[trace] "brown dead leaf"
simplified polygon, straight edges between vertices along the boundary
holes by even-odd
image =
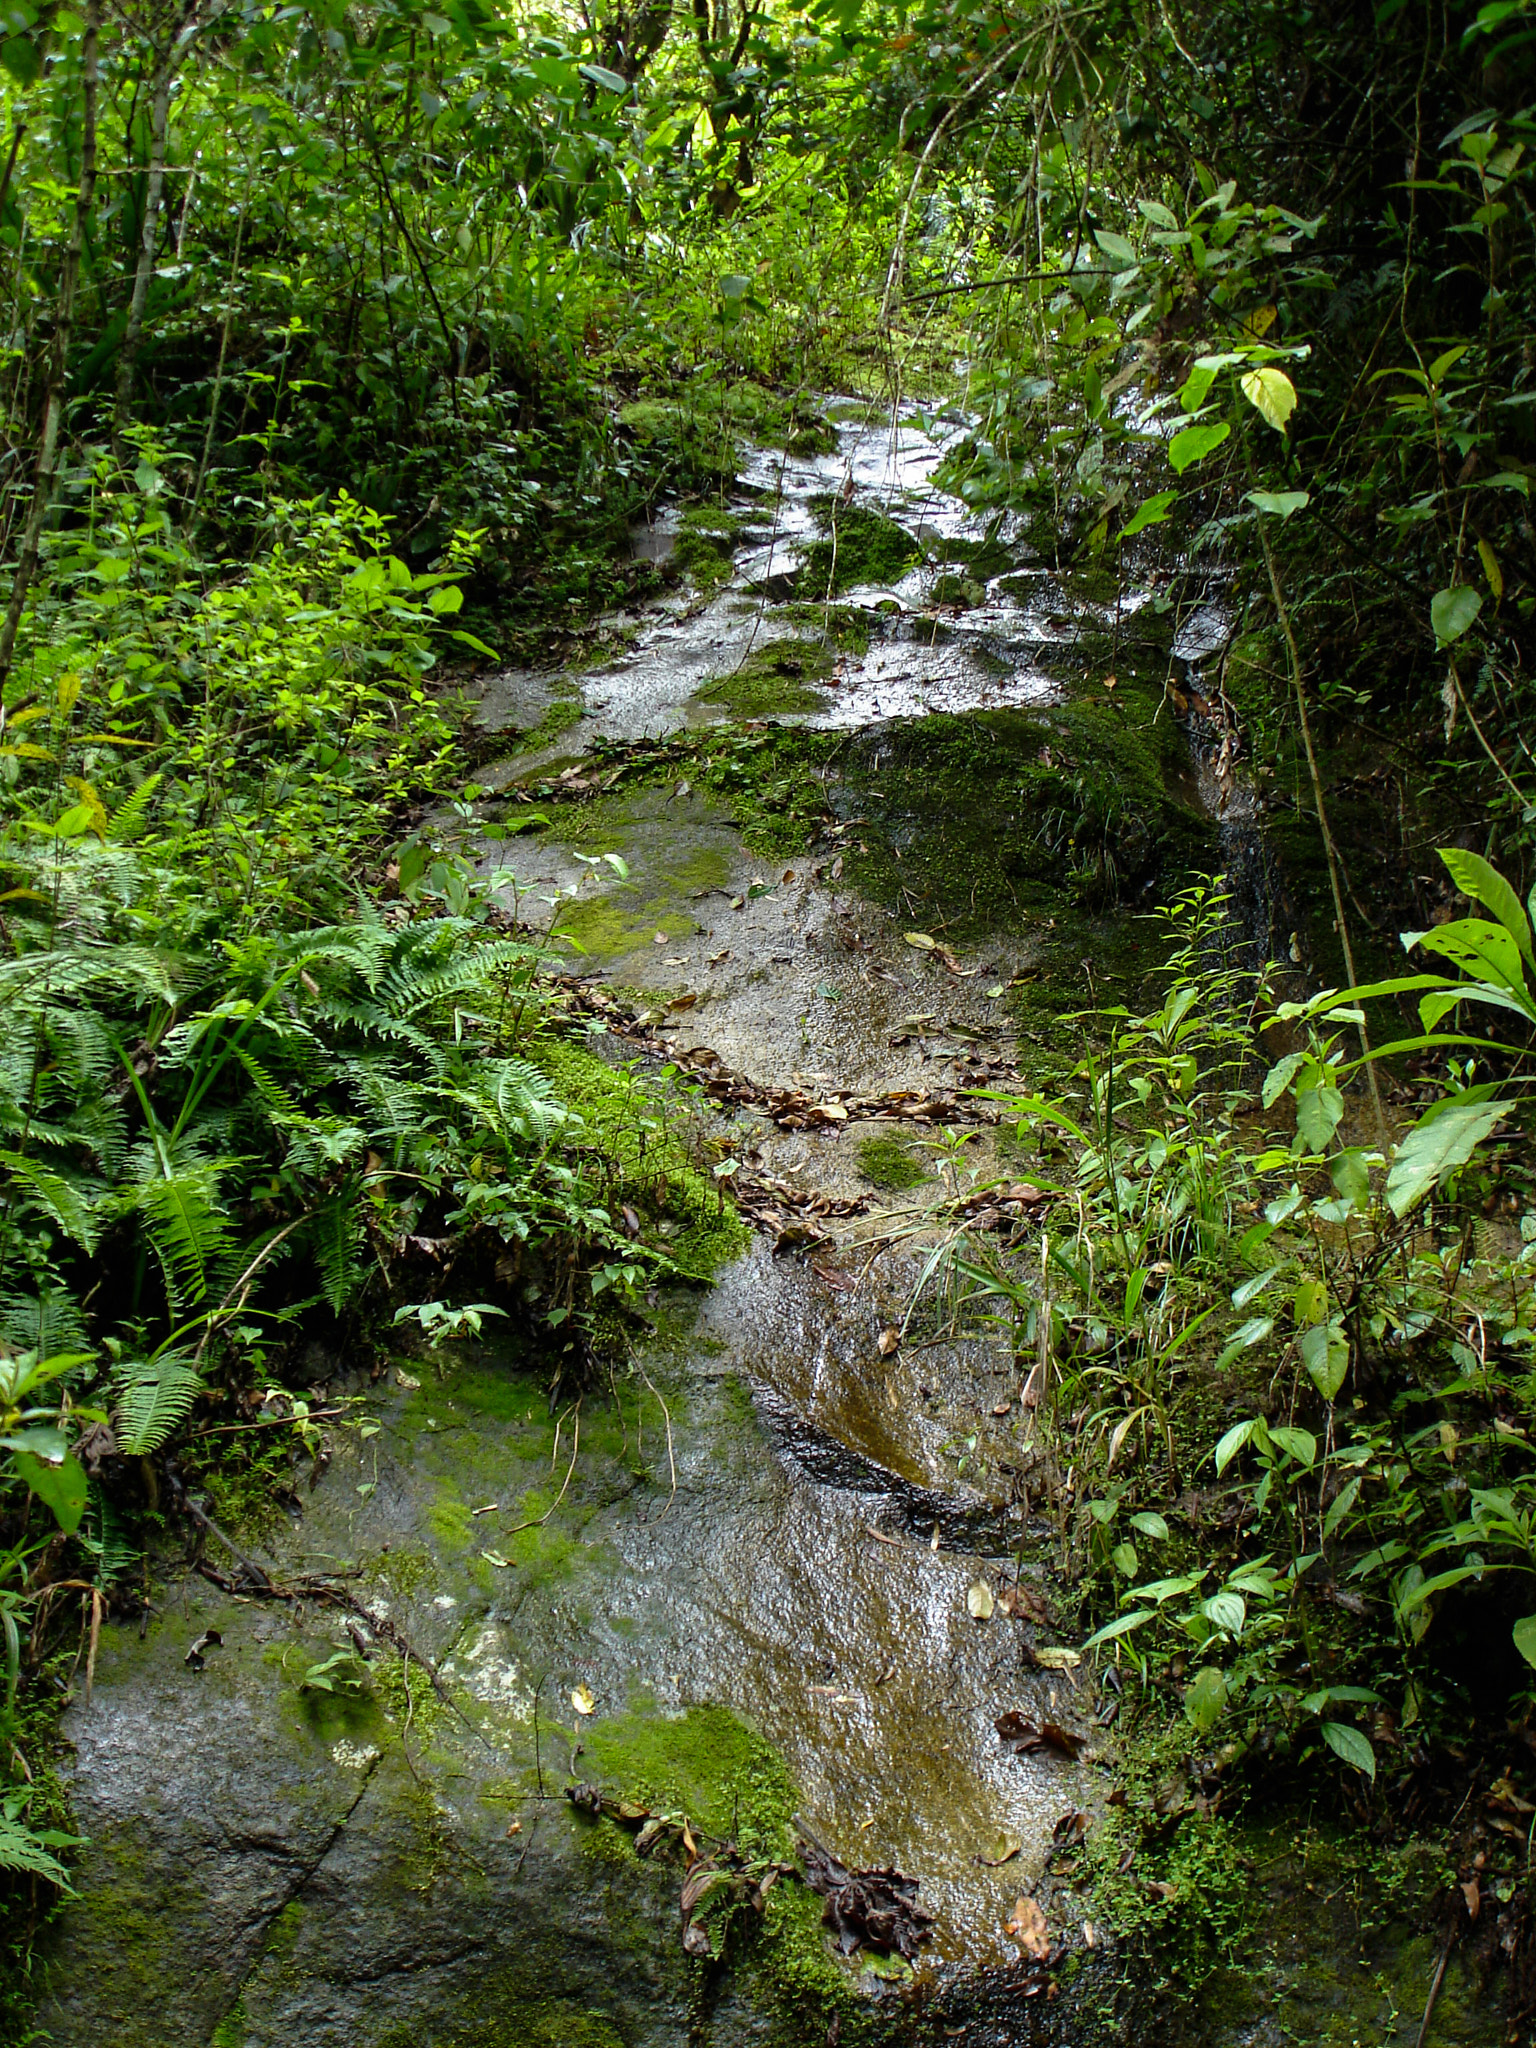
[[[1054,1721],[1048,1721],[1041,1725],[1040,1733],[1045,1743],[1061,1752],[1069,1758],[1075,1760],[1086,1746],[1085,1738],[1079,1736]]]
[[[1040,1625],[1051,1625],[1051,1615],[1045,1600],[1033,1588],[1020,1584],[1004,1587],[997,1597],[998,1610],[1010,1618],[1030,1621]]]
[[[901,1340],[899,1329],[892,1327],[887,1327],[881,1331],[878,1341],[878,1352],[882,1358],[891,1356],[899,1348]]]
[[[1026,1955],[1037,1961],[1044,1961],[1050,1953],[1051,1943],[1048,1925],[1041,1909],[1034,1901],[1021,1896],[1017,1899],[1012,1915],[1005,1924],[1005,1932],[1017,1940]]]
[[[697,993],[690,992],[671,1000],[668,1005],[668,1009],[673,1012],[685,1011],[696,1005],[699,999]]]

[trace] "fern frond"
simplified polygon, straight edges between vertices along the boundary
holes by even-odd
[[[304,1235],[315,1258],[327,1303],[339,1315],[356,1296],[364,1271],[358,1255],[363,1241],[362,1222],[357,1203],[358,1189],[354,1183],[326,1202],[311,1219]]]
[[[136,1148],[140,1171],[133,1186],[123,1192],[123,1204],[143,1217],[149,1238],[161,1266],[170,1298],[178,1304],[198,1301],[207,1290],[209,1269],[230,1243],[230,1220],[222,1205],[219,1183],[221,1170],[234,1163],[227,1160],[175,1162],[167,1174],[147,1147]]]
[[[71,1239],[89,1253],[93,1250],[99,1233],[89,1201],[69,1179],[51,1170],[34,1158],[12,1151],[0,1151],[0,1174],[8,1174],[13,1182],[19,1183],[27,1198],[46,1215]]]
[[[36,1293],[10,1292],[0,1297],[0,1336],[17,1351],[35,1351],[43,1357],[91,1349],[84,1318],[75,1297],[63,1289],[43,1286]]]
[[[0,1815],[0,1868],[43,1878],[73,1896],[74,1892],[64,1867],[46,1844],[51,1841],[56,1846],[73,1845],[77,1838],[63,1837],[50,1829],[46,1837],[18,1820],[12,1820]]]
[[[148,776],[130,796],[112,814],[108,822],[106,836],[109,840],[121,844],[131,843],[146,829],[148,807],[163,777],[158,771]]]
[[[120,1447],[129,1455],[148,1455],[161,1448],[171,1434],[185,1419],[204,1384],[201,1374],[184,1353],[168,1352],[150,1361],[138,1360],[121,1363],[114,1377],[115,1409]]]

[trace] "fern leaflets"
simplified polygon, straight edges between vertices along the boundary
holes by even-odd
[[[174,1430],[185,1420],[205,1383],[196,1365],[182,1352],[163,1352],[148,1360],[123,1361],[114,1376],[115,1411],[120,1447],[131,1456],[149,1455],[162,1448]]]

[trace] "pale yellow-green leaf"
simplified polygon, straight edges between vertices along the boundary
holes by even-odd
[[[1283,434],[1297,403],[1297,393],[1289,377],[1282,371],[1272,366],[1265,366],[1245,374],[1239,382],[1243,394],[1269,424]]]

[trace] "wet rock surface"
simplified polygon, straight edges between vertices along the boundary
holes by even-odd
[[[970,2044],[1086,2040],[1130,2024],[1076,1921],[1051,1929],[1082,1965],[1072,1995],[1051,2003],[1007,1922],[1040,1880],[1062,1817],[1099,1808],[1107,1737],[1082,1674],[1036,1658],[1055,1646],[1050,1571],[1034,1567],[1028,1615],[972,1617],[969,1589],[1006,1584],[1022,1544],[1049,1555],[1028,1489],[1033,1430],[1010,1345],[921,1340],[882,1349],[916,1276],[915,1249],[869,1258],[872,1223],[899,1230],[903,1200],[859,1167],[870,1135],[904,1145],[920,1190],[962,1186],[997,1157],[994,1129],[838,1118],[839,1093],[928,1092],[1033,1074],[1075,1052],[1051,1020],[1065,978],[1085,1002],[1136,985],[1133,909],[1145,873],[1207,831],[1181,741],[1152,729],[1161,693],[1134,697],[1133,670],[1164,671],[1170,635],[1133,644],[1139,605],[1068,588],[1019,533],[980,527],[931,484],[945,435],[842,407],[834,453],[754,457],[707,537],[721,570],[615,630],[623,651],[585,671],[493,677],[477,715],[509,748],[488,784],[508,797],[595,747],[769,714],[847,743],[823,762],[824,836],[807,851],[773,859],[748,845],[729,800],[680,776],[630,789],[479,853],[521,920],[582,938],[565,962],[648,1003],[677,1049],[835,1104],[813,1128],[786,1129],[748,1107],[715,1119],[726,1141],[796,1187],[869,1198],[811,1254],[776,1254],[761,1239],[707,1291],[666,1300],[632,1370],[552,1416],[542,1360],[492,1345],[394,1361],[384,1379],[328,1385],[377,1431],[341,1430],[320,1483],[248,1546],[295,1599],[254,1598],[166,1562],[151,1627],[104,1632],[92,1700],[68,1713],[76,1813],[91,1845],[50,1955],[52,2038],[133,2048],[450,2048],[668,2048],[961,2038]],[[787,1876],[745,1903],[723,1883],[684,1951],[682,1819],[705,1859],[735,1853],[757,1885],[805,1831],[846,1871],[885,1867],[919,1880],[925,1937],[897,1967],[832,1955],[819,1895]],[[1238,1985],[1188,2038],[1278,2044],[1274,2016]],[[1018,1752],[996,1734],[1002,1713],[1068,1730],[1071,1744]],[[861,580],[847,506],[878,519],[880,575]],[[842,647],[804,606],[815,597],[859,614]],[[691,531],[670,514],[637,542],[662,561]],[[1096,813],[1093,777],[1124,782],[1112,815]],[[205,1559],[238,1586],[234,1560],[210,1537]],[[209,1628],[221,1638],[194,1670],[186,1651]]]

